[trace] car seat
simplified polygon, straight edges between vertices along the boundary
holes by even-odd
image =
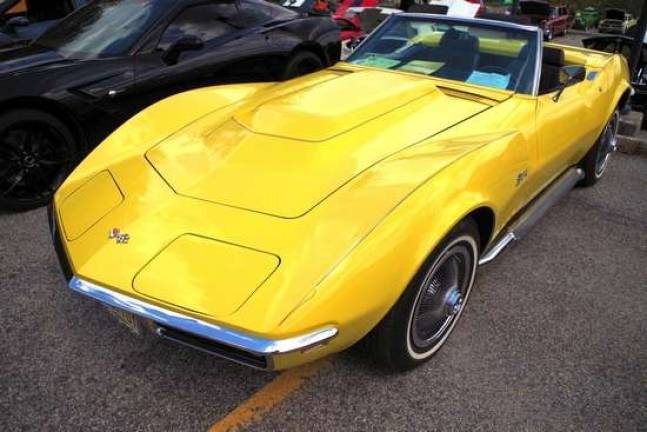
[[[461,81],[466,81],[475,69],[479,58],[479,42],[477,37],[473,36],[466,32],[456,30],[452,28],[445,32],[440,41],[438,49],[445,64],[433,75],[438,77],[443,78]]]

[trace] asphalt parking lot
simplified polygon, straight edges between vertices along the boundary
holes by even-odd
[[[496,262],[480,270],[479,281],[465,315],[447,346],[427,365],[408,374],[392,375],[377,368],[358,351],[343,353],[328,361],[297,390],[287,392],[282,403],[262,402],[275,406],[247,428],[258,431],[283,430],[537,430],[626,431],[647,429],[647,158],[616,154],[604,180],[593,189],[575,190],[552,210],[523,242],[505,252]],[[205,431],[280,375],[251,370],[162,340],[142,344],[95,303],[72,294],[64,287],[49,237],[44,209],[24,214],[0,214],[0,294],[2,298],[0,369],[0,430]]]

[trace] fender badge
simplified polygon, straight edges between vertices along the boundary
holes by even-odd
[[[113,228],[109,233],[108,239],[110,240],[115,239],[117,245],[118,244],[126,244],[128,243],[130,239],[130,235],[125,233],[121,233],[121,231],[117,228]]]
[[[523,171],[519,173],[515,179],[515,182],[517,187],[520,186],[521,183],[526,180],[528,176],[528,172],[527,170],[523,170]]]

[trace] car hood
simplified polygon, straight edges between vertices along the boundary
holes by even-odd
[[[291,87],[288,91],[244,104],[223,122],[219,116],[207,117],[160,143],[146,152],[146,158],[175,191],[183,196],[285,218],[296,218],[305,214],[353,178],[383,159],[415,143],[407,139],[385,140],[382,122],[410,114],[413,106],[423,105],[437,114],[420,127],[419,138],[430,137],[486,109],[486,105],[474,101],[448,96],[428,79],[374,70],[354,72],[330,71],[319,74],[315,85]]]
[[[74,64],[76,61],[65,58],[55,51],[44,47],[40,47],[32,44],[33,45],[21,46],[11,49],[0,51],[0,77],[3,75],[11,75],[30,72],[42,71],[51,68]]]
[[[624,21],[625,17],[625,11],[620,9],[607,9],[605,12],[605,20],[617,20]]]
[[[11,45],[17,42],[16,41],[16,40],[8,35],[2,32],[2,28],[0,26],[0,50],[2,49],[6,49]]]

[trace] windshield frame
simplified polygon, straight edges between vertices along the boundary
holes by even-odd
[[[517,94],[538,97],[543,49],[543,32],[538,27],[514,23],[513,22],[476,18],[453,17],[445,15],[414,13],[403,13],[399,14],[391,14],[367,37],[359,44],[345,62],[349,62],[353,57],[367,41],[379,34],[383,26],[387,25],[393,20],[405,20],[409,19],[430,21],[449,24],[453,25],[462,23],[468,26],[475,26],[497,30],[508,29],[523,31],[527,32],[536,38],[537,48],[535,56],[535,60],[533,81],[531,93],[521,93],[514,90],[503,90]],[[470,84],[490,90],[502,90],[475,84]],[[446,80],[458,84],[468,84],[464,82],[452,80]],[[426,77],[433,79],[444,79],[431,76]],[[401,73],[407,73],[408,72],[391,70],[391,71]],[[427,75],[416,74],[419,76],[425,76]],[[358,65],[352,64],[355,66],[366,67]]]

